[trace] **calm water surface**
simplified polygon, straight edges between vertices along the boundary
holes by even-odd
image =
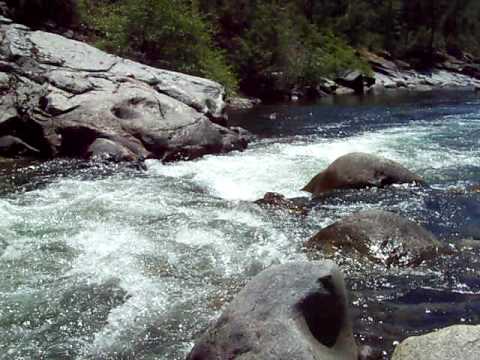
[[[232,116],[231,124],[241,124],[259,137],[246,152],[218,156],[208,156],[197,161],[163,165],[156,161],[148,161],[148,171],[90,167],[71,161],[61,161],[39,164],[0,165],[0,359],[183,359],[200,333],[247,280],[269,265],[307,259],[301,248],[302,243],[321,228],[351,213],[368,208],[381,208],[399,213],[423,224],[445,242],[457,246],[466,238],[471,246],[451,258],[442,258],[413,270],[387,269],[337,254],[336,259],[346,274],[351,294],[356,336],[359,342],[373,345],[388,355],[395,340],[455,323],[480,323],[480,245],[480,194],[468,190],[480,182],[480,98],[469,92],[441,92],[358,99],[345,97],[313,105],[265,106]],[[317,173],[338,157],[353,151],[369,152],[398,161],[424,177],[432,186],[428,189],[401,187],[387,190],[344,192],[314,205],[308,217],[264,210],[251,202],[274,190],[290,197],[309,196],[299,190]]]

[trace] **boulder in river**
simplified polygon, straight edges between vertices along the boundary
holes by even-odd
[[[435,332],[420,336],[411,337],[405,340],[398,345],[393,355],[392,360],[451,360],[455,359],[468,360],[477,360],[480,356],[480,326],[466,325],[457,325],[448,327]]]
[[[374,155],[363,153],[351,153],[341,157],[336,160],[325,170],[316,175],[303,189],[317,197],[327,192],[337,189],[344,189],[374,187],[382,187],[394,184],[408,183],[425,184],[423,179],[396,162]]]
[[[303,215],[308,214],[308,209],[305,205],[305,201],[301,201],[304,199],[287,199],[284,195],[272,192],[268,192],[262,199],[255,201],[255,205],[256,204],[262,207],[277,209],[284,209],[292,213]]]
[[[411,221],[393,213],[380,210],[368,210],[351,215],[323,229],[304,244],[307,249],[331,251],[333,249],[342,249],[346,251],[355,251],[370,260],[388,265],[407,266],[413,266],[418,265],[422,262],[437,255],[442,248],[440,243],[434,235],[419,225]]]
[[[106,140],[115,154],[120,149],[134,159],[150,157],[165,161],[196,158],[205,154],[242,150],[247,146],[248,138],[241,132],[219,125],[224,123],[224,88],[219,84],[209,80],[170,71],[161,70],[108,54],[84,43],[42,31],[32,31],[26,26],[2,21],[0,25],[0,94],[0,136],[14,136],[39,151],[39,155],[45,157],[64,156],[86,158],[91,152],[91,147],[98,149],[97,139],[102,139],[104,150]]]
[[[352,331],[348,310],[348,304],[343,277],[334,263],[326,261],[321,263],[292,263],[273,267],[264,271],[250,281],[228,306],[221,316],[199,340],[187,358],[189,360],[239,359],[246,360],[260,359],[265,360],[291,359],[302,360],[357,360],[357,350]]]

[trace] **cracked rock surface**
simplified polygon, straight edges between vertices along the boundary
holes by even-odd
[[[124,160],[134,160],[142,158],[156,158],[165,161],[196,158],[205,154],[242,150],[247,146],[248,135],[240,129],[221,127],[224,114],[224,90],[222,86],[209,80],[147,66],[106,53],[87,44],[42,31],[33,31],[23,25],[15,24],[4,18],[0,19],[0,136],[13,136],[28,147],[39,151],[29,153],[44,157],[65,156],[87,158],[101,154]],[[4,156],[13,156],[10,148],[8,154],[0,154]]]

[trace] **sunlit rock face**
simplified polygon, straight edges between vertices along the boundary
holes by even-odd
[[[373,187],[382,187],[394,184],[410,183],[425,184],[423,179],[396,162],[377,156],[370,154],[357,152],[344,155],[337,159],[324,170],[314,177],[302,190],[312,193],[316,197],[336,189],[349,189]]]
[[[218,320],[197,343],[187,358],[188,360],[241,359],[287,359],[312,360],[357,359],[357,351],[348,314],[348,303],[343,278],[338,269],[331,261],[314,263],[292,263],[274,267],[264,271],[251,280],[229,305]]]
[[[480,352],[480,326],[464,325],[458,325],[449,327],[421,336],[411,337],[403,341],[396,349],[391,360],[414,360],[418,359],[433,360],[461,359],[468,360],[478,359]]]
[[[98,139],[107,139],[122,148],[123,158],[137,158],[150,157],[167,161],[185,158],[190,159],[210,153],[221,153],[247,147],[247,136],[238,130],[216,125],[224,115],[224,90],[222,86],[209,80],[150,67],[106,53],[86,44],[57,35],[40,31],[33,31],[22,25],[14,24],[3,18],[0,22],[0,89],[2,96],[0,103],[0,136],[13,135],[37,150],[44,156],[63,156],[88,157],[95,153],[87,150]]]

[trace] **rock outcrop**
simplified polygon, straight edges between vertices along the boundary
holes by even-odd
[[[247,284],[226,309],[218,320],[197,343],[187,358],[189,360],[240,359],[285,360],[357,360],[357,352],[349,318],[347,301],[343,278],[338,269],[333,263],[327,261],[322,263],[294,263],[273,267],[261,273]]]
[[[341,86],[354,90],[355,93],[359,94],[363,94],[365,91],[365,89],[375,84],[375,79],[368,76],[364,74],[359,71],[355,70],[356,71],[348,71],[342,74],[335,79],[335,82]]]
[[[323,229],[304,244],[307,249],[320,250],[330,252],[334,249],[342,249],[346,251],[352,251],[373,261],[387,265],[408,266],[414,266],[437,255],[443,248],[434,235],[419,225],[393,213],[379,210],[368,210],[351,215]]]
[[[424,184],[424,180],[396,162],[378,156],[362,153],[350,153],[339,158],[332,163],[328,168],[317,175],[303,188],[303,190],[312,193],[316,198],[327,192],[338,189],[350,189],[372,187],[382,187],[394,184],[409,183]]]
[[[384,54],[386,57],[375,54],[365,50],[361,50],[359,55],[366,60],[370,65],[374,73],[375,83],[369,88],[373,90],[396,89],[400,88],[416,90],[432,90],[433,88],[452,87],[476,87],[480,85],[480,72],[475,64],[469,64],[454,58],[439,64],[427,71],[422,71],[414,70],[411,65],[403,61],[391,59],[388,54]]]
[[[40,155],[46,157],[60,156],[85,157],[98,153],[101,141],[101,152],[113,150],[112,156],[126,159],[135,158],[157,158],[165,161],[196,158],[208,153],[219,153],[246,148],[247,138],[242,132],[219,125],[224,115],[224,88],[217,83],[204,79],[154,68],[108,54],[86,44],[54,34],[40,31],[34,31],[1,17],[0,22],[0,136],[15,136],[30,147],[38,150]]]
[[[392,360],[450,360],[454,359],[471,360],[477,360],[480,355],[480,326],[464,325],[457,325],[442,329],[438,331],[421,336],[411,337],[405,340],[397,346],[393,355]]]

